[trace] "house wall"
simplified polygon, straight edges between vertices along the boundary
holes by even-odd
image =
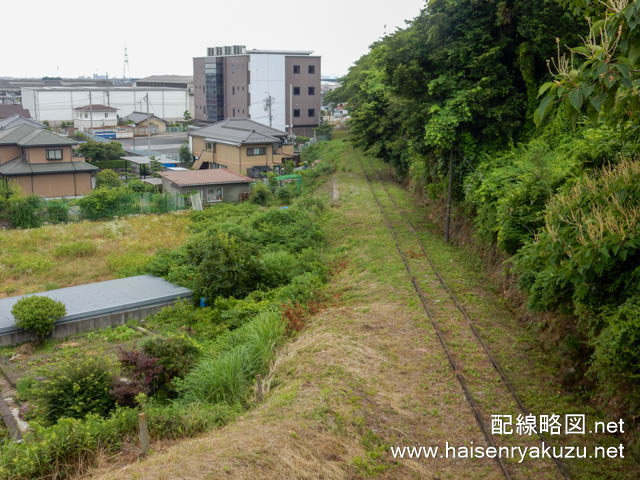
[[[183,195],[191,194],[195,191],[199,192],[201,196],[203,204],[207,204],[207,189],[215,186],[222,187],[223,191],[223,202],[230,202],[235,203],[241,200],[242,193],[248,193],[250,190],[249,183],[235,184],[210,185],[196,186],[189,186],[181,187],[173,183],[167,179],[163,177],[162,182],[163,193],[177,193]]]
[[[89,112],[78,110],[76,110],[74,120],[74,128],[83,130],[90,129],[93,125],[93,128],[113,127],[117,126],[117,112]],[[93,119],[90,118],[93,114]]]
[[[20,187],[25,195],[34,194],[46,198],[69,197],[85,195],[91,192],[92,187],[91,176],[91,172],[82,172],[80,173],[68,173],[18,176],[9,177],[10,182]]]
[[[14,159],[20,155],[20,148],[14,145],[9,145],[7,146],[0,146],[0,165],[8,162],[9,161]]]
[[[247,175],[247,169],[254,166],[262,165],[266,165],[271,167],[275,164],[281,164],[284,158],[293,157],[293,145],[288,145],[282,146],[279,153],[274,154],[272,144],[267,144],[238,147],[224,144],[216,144],[216,149],[215,153],[205,149],[206,142],[204,138],[193,136],[192,141],[194,155],[198,156],[198,161],[194,168],[198,168],[202,162],[208,162],[224,165],[230,170],[243,175]],[[266,155],[254,156],[247,155],[247,148],[253,148],[256,147],[266,147]]]
[[[70,146],[54,147],[30,147],[24,149],[25,153],[26,160],[30,163],[39,163],[58,162],[56,163],[64,162],[68,162],[72,160],[72,149]],[[46,159],[46,149],[61,148],[63,151],[63,156],[62,160],[51,161]]]

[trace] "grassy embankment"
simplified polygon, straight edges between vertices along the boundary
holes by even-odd
[[[10,296],[31,293],[132,275],[160,248],[174,248],[181,245],[187,237],[186,227],[190,217],[183,213],[172,214],[135,216],[112,221],[84,222],[45,226],[33,229],[0,231],[0,298]]]
[[[311,318],[306,329],[281,351],[266,382],[269,388],[263,403],[219,431],[166,448],[142,462],[116,469],[109,458],[94,471],[94,478],[107,479],[314,478],[502,478],[494,462],[487,460],[394,460],[388,451],[391,445],[480,445],[485,442],[434,332],[420,306],[356,160],[358,153],[348,149],[340,162],[340,171],[316,195],[331,199],[335,187],[340,195],[328,220],[329,248],[337,266],[326,292],[334,299],[331,305]],[[473,250],[444,244],[411,195],[396,185],[387,185],[393,196],[412,218],[435,263],[462,299],[496,357],[502,363],[526,404],[537,414],[576,412],[615,421],[562,391],[557,379],[558,369],[554,353],[541,351],[535,337],[507,307],[499,292],[493,291]],[[451,345],[459,361],[478,348],[473,338],[457,335],[456,317],[446,307],[447,300],[434,282],[426,280],[430,272],[418,254],[409,261],[416,269],[429,303],[456,341]],[[630,460],[576,460],[568,463],[574,479],[637,479],[638,467]],[[502,387],[499,383],[482,380],[491,374],[470,363],[462,366],[485,414],[518,414],[515,409],[495,411]],[[554,468],[527,461],[523,467],[507,462],[520,479],[560,478]],[[618,445],[615,436],[588,436],[558,439],[562,445]]]

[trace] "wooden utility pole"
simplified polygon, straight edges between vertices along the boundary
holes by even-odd
[[[446,219],[445,234],[444,238],[446,243],[449,243],[450,237],[450,226],[451,208],[452,200],[453,178],[453,165],[454,151],[451,149],[449,161],[448,184],[448,194],[446,212]]]

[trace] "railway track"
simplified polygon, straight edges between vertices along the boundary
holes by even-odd
[[[407,257],[407,251],[403,251],[398,233],[374,188],[374,184],[361,159],[357,158],[375,202],[383,217],[385,223],[393,238],[396,248],[408,274],[414,289],[447,357],[449,363],[463,391],[467,401],[488,445],[497,449],[497,445],[483,415],[482,409],[472,392],[463,370],[456,359],[456,355],[446,337],[441,324],[427,302],[424,292]],[[392,208],[401,218],[407,229],[418,245],[422,254],[438,283],[455,306],[482,352],[495,372],[519,411],[524,415],[532,413],[525,405],[512,384],[503,368],[493,354],[484,340],[466,309],[435,265],[413,223],[402,211],[376,171],[376,176],[386,196],[390,201]],[[502,474],[507,480],[511,480],[515,478],[512,472],[503,459],[496,456],[495,461]],[[558,458],[553,458],[555,471],[565,480],[570,480],[570,475],[565,465]],[[542,442],[548,442],[547,438],[537,431],[537,438]]]

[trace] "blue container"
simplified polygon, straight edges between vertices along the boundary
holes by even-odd
[[[206,299],[205,297],[201,297],[200,302],[200,307],[206,307]]]

